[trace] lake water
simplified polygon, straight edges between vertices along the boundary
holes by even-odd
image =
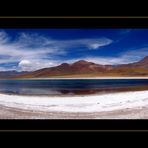
[[[148,91],[148,79],[60,79],[56,79],[54,80],[0,80],[0,93],[14,94],[25,95],[73,95],[92,94],[103,93],[107,93],[120,91],[139,90],[147,89]]]

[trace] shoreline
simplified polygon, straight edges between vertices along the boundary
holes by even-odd
[[[65,80],[63,79],[68,80],[66,79],[70,80],[81,79],[79,80],[84,79],[148,79],[148,77],[52,77],[48,78],[22,78],[18,79],[20,78],[14,79],[0,79],[1,80],[55,80],[58,79],[56,80],[61,79]]]

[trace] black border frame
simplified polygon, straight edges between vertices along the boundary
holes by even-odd
[[[148,130],[148,120],[114,120],[116,119],[108,120],[97,119],[95,120],[53,120],[55,119],[49,120],[36,120],[32,119],[34,120],[0,120],[0,132],[18,132],[22,131],[25,132],[38,131],[43,132],[41,131],[48,132],[72,132],[70,131],[77,132],[93,132],[112,132],[112,131],[116,132],[123,131],[121,132],[136,131],[143,131],[147,132]],[[118,17],[114,16],[110,17],[103,17],[105,16],[99,17],[100,16],[90,17],[84,16],[79,17],[75,17],[57,16],[58,17],[45,16],[39,17],[35,16],[29,17],[28,16],[24,17],[18,17],[16,16],[12,17],[7,16],[9,17],[0,17],[0,28],[4,28],[2,29],[9,28],[42,28],[148,28],[148,17],[144,16],[145,17],[125,17]]]
[[[31,16],[33,17],[0,17],[0,28],[147,28],[148,26],[148,17],[106,17],[82,17],[84,16],[78,17],[66,17],[62,16],[52,17],[35,17]]]

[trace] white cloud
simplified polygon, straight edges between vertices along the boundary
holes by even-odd
[[[84,59],[95,63],[106,65],[110,65],[125,64],[130,62],[130,60],[129,59],[123,58],[119,56],[120,57],[87,57]]]
[[[56,41],[50,42],[51,46],[53,44],[60,46],[59,47],[65,48],[74,47],[83,46],[88,48],[89,49],[99,49],[101,47],[106,46],[112,43],[113,41],[113,40],[106,38],[98,38],[92,39],[93,38],[89,39],[82,39],[72,40],[60,41]]]
[[[87,42],[89,49],[97,49],[101,47],[106,46],[112,43],[113,41],[109,39],[105,38],[100,39],[96,40],[95,40],[91,42]]]
[[[53,64],[49,64],[54,55],[64,55],[65,53],[65,51],[59,48],[53,47],[44,46],[44,44],[42,37],[38,37],[38,39],[36,39],[37,37],[33,39],[34,35],[30,37],[28,36],[30,35],[21,34],[18,39],[10,42],[8,39],[9,39],[8,35],[4,32],[0,32],[0,57],[6,57],[4,58],[0,58],[0,64],[7,64],[14,62],[19,63],[18,65],[22,67],[26,70],[33,70],[33,67],[34,66],[29,66],[33,63],[28,63],[25,61],[23,61],[23,59],[27,59],[33,61],[39,61],[35,63],[37,64],[36,65],[35,69],[37,69],[37,65],[40,67],[45,67],[45,62],[46,63],[50,65],[46,65],[48,67]],[[4,69],[8,70],[8,68],[2,67],[0,67],[0,69],[4,70]],[[34,42],[35,47],[32,47],[33,45]],[[38,64],[36,63],[40,63],[41,64]],[[40,40],[40,44],[39,42]],[[42,41],[43,43],[41,43]],[[41,66],[42,65],[44,66]]]
[[[71,47],[76,47],[83,46],[88,48],[89,49],[98,49],[99,47],[108,45],[112,43],[113,41],[109,39],[105,38],[91,39],[87,39],[67,40],[55,40],[48,37],[42,36],[35,33],[33,34],[21,33],[15,39],[11,39],[5,31],[0,31],[0,57],[7,57],[5,58],[0,58],[0,64],[15,63],[13,62],[18,63],[18,69],[27,70],[35,70],[41,68],[53,66],[60,62],[57,60],[59,56],[66,55],[71,49]],[[4,69],[8,70],[8,68],[2,67],[0,69]]]
[[[106,38],[85,39],[67,40],[55,40],[36,34],[31,34],[21,33],[15,40],[11,41],[9,37],[4,31],[0,31],[0,56],[6,58],[0,58],[0,64],[5,64],[14,62],[18,63],[18,67],[14,67],[10,68],[0,67],[0,71],[3,70],[11,70],[13,69],[27,71],[31,71],[36,70],[42,68],[55,66],[62,63],[63,62],[69,62],[71,63],[77,60],[81,60],[82,59],[97,63],[106,65],[107,64],[124,64],[137,61],[148,55],[148,48],[141,48],[133,50],[131,50],[121,53],[115,57],[91,56],[84,57],[73,59],[68,59],[64,61],[60,61],[61,57],[60,56],[66,55],[71,49],[71,47],[86,47],[90,50],[95,50],[100,49],[100,47],[106,46],[112,43],[114,41],[113,40]],[[130,30],[126,30],[128,34]]]
[[[91,47],[89,48],[96,49],[100,47],[100,44],[96,43],[88,45]]]
[[[0,44],[6,43],[9,39],[7,35],[4,31],[0,31]]]
[[[65,48],[81,46],[88,47],[90,49],[96,49],[102,46],[106,46],[112,43],[114,41],[112,40],[104,37],[100,38],[87,38],[81,39],[65,40],[55,40],[48,37],[40,36],[42,35],[34,34],[20,33],[20,35],[16,42],[16,44],[20,46],[27,47],[31,45],[31,46],[39,48],[40,47],[49,47],[53,49],[56,48],[60,48],[61,50],[65,50]]]
[[[34,60],[24,60],[20,61],[18,65],[18,69],[16,70],[21,71],[29,71],[38,70],[38,69],[50,67],[59,65],[61,62],[62,61],[51,61],[47,60],[49,61],[43,60],[38,60],[40,61]]]
[[[23,60],[19,62],[19,66],[28,66],[32,63],[28,60]]]

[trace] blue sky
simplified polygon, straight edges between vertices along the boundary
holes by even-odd
[[[21,71],[29,71],[36,70],[42,68],[55,66],[60,64],[64,62],[72,63],[76,61],[81,59],[93,62],[100,64],[114,64],[112,65],[120,64],[131,63],[139,60],[143,58],[148,55],[148,29],[132,29],[127,29],[0,29],[0,71],[14,70]]]

